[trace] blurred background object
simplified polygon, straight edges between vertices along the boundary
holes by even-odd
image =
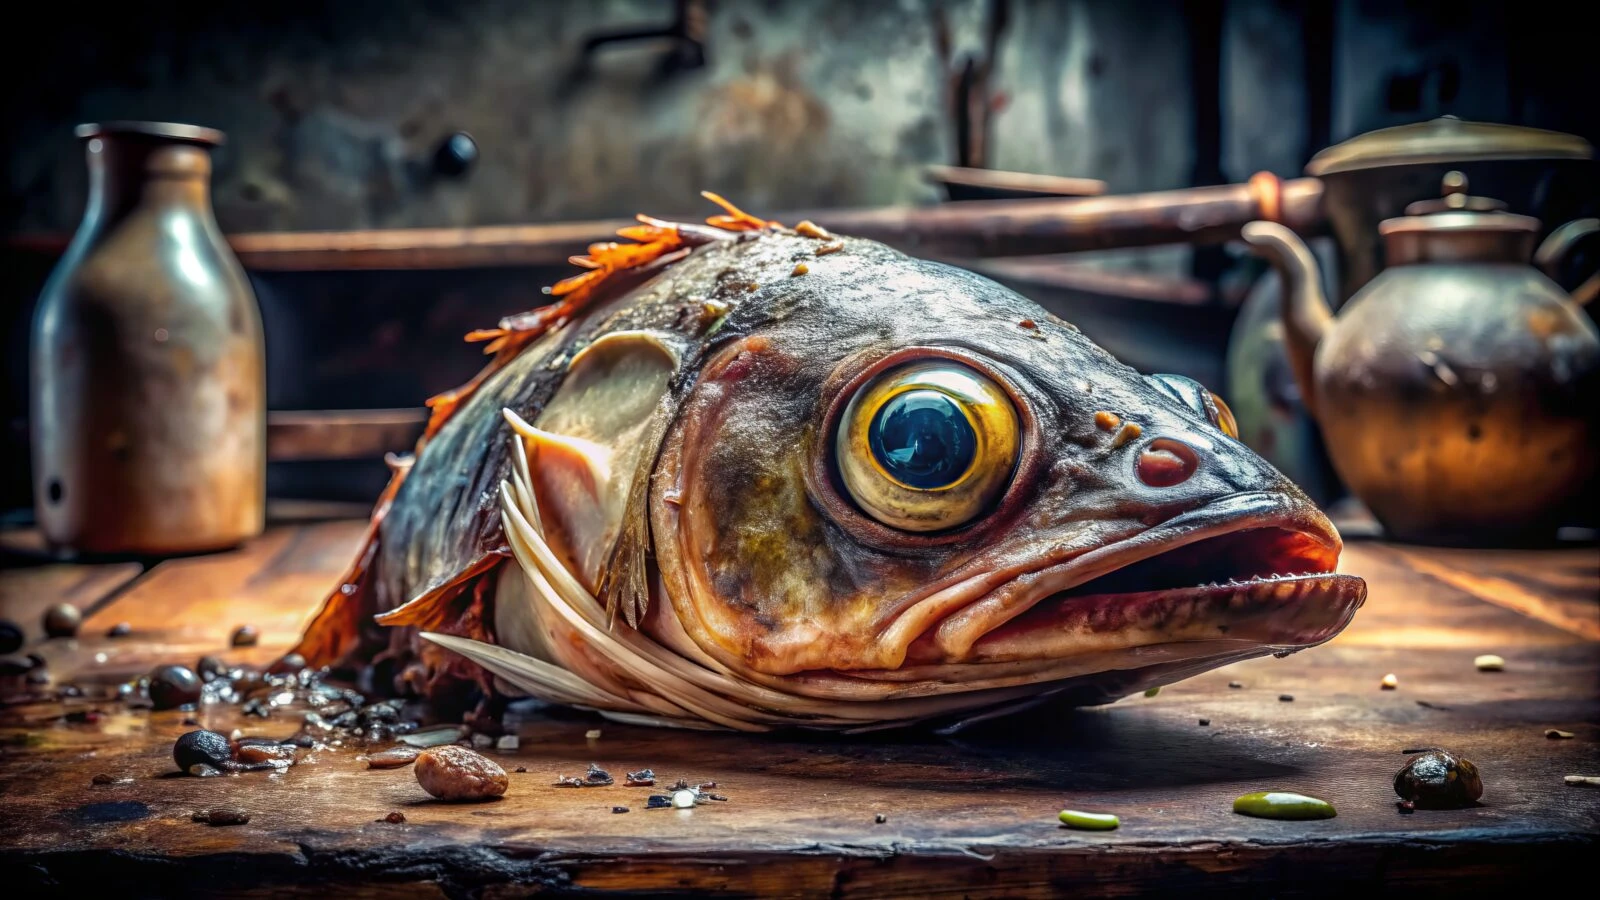
[[[1247,440],[1327,504],[1344,495],[1288,375],[1276,322],[1278,277],[1234,241],[1240,225],[1263,215],[1249,176],[1264,171],[1286,178],[1279,216],[1331,261],[1329,299],[1343,301],[1357,245],[1409,202],[1438,194],[1439,158],[1416,167],[1415,179],[1381,199],[1367,184],[1399,173],[1372,132],[1401,125],[1424,138],[1494,123],[1554,131],[1585,147],[1600,138],[1600,111],[1587,96],[1597,65],[1583,34],[1538,5],[1222,0],[915,0],[871,5],[831,0],[777,4],[643,0],[530,4],[493,0],[251,4],[214,0],[106,10],[88,18],[46,7],[28,42],[0,61],[11,81],[34,85],[1,98],[9,128],[0,208],[7,389],[0,401],[8,459],[28,444],[26,332],[39,291],[85,204],[86,179],[70,148],[77,122],[134,116],[199,123],[230,134],[216,157],[214,208],[259,296],[267,337],[270,495],[369,503],[387,478],[382,452],[409,446],[425,397],[468,379],[482,362],[462,334],[544,300],[538,289],[569,274],[564,259],[638,211],[685,219],[704,214],[698,191],[712,188],[753,211],[790,221],[795,214],[984,271],[1047,305],[1139,368],[1185,374],[1222,389]],[[1501,186],[1472,159],[1457,160],[1476,188],[1547,227],[1600,211],[1591,182],[1549,181],[1553,169],[1592,179],[1592,161],[1544,153],[1519,186]],[[1569,291],[1600,266],[1599,249],[1578,245],[1556,281]],[[0,481],[0,507],[31,507],[30,473],[14,466]]]
[[[57,553],[165,555],[228,548],[260,533],[265,523],[265,353],[260,315],[248,280],[217,225],[210,204],[210,150],[222,142],[221,133],[189,125],[151,122],[113,122],[76,128],[86,150],[91,187],[83,221],[40,296],[33,329],[31,426],[35,506],[44,540]]]

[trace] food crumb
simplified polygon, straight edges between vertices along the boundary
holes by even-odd
[[[527,773],[527,768],[523,766],[518,766],[514,771],[518,774],[523,774]]]
[[[1244,685],[1240,682],[1236,681],[1230,681],[1227,686],[1231,689],[1242,689]]]
[[[1113,413],[1103,410],[1095,413],[1094,418],[1094,423],[1097,428],[1106,431],[1111,431],[1117,428],[1121,423],[1120,417]]]
[[[602,735],[602,729],[591,729],[586,732],[585,737],[588,740],[598,740]]]
[[[1491,654],[1486,654],[1475,657],[1474,664],[1479,671],[1486,672],[1498,672],[1504,670],[1505,662],[1503,658],[1497,655]]]
[[[809,220],[803,220],[795,226],[795,232],[801,235],[812,238],[825,240],[833,237],[833,235],[825,229]]]
[[[230,643],[232,647],[238,648],[255,646],[259,639],[259,633],[255,627],[248,625],[240,625],[230,635]]]
[[[481,800],[499,797],[505,793],[508,785],[506,773],[498,764],[470,749],[451,744],[425,750],[420,753],[413,768],[418,782],[429,794],[443,800]]]
[[[611,810],[613,814],[618,814],[630,812],[630,808],[625,806],[613,806]]]
[[[809,268],[806,263],[802,262],[796,264],[790,276],[801,276],[809,273]]]
[[[383,819],[378,821],[390,824],[402,824],[406,822],[406,818],[403,813],[396,811],[387,814]]]
[[[1201,726],[1210,726],[1210,718],[1200,718],[1197,723]]]
[[[1549,739],[1569,739],[1574,737],[1574,733],[1555,729],[1547,729],[1544,734]]]
[[[1295,698],[1290,694],[1280,694],[1278,699],[1282,702],[1293,702]]]
[[[875,817],[875,823],[880,824],[886,823],[887,819],[886,815],[882,813],[878,813]]]
[[[816,249],[815,254],[819,257],[837,252],[843,249],[844,245],[842,241],[833,241]]]
[[[1024,319],[1019,322],[1020,327],[1030,330],[1036,330],[1038,326],[1034,320],[1030,319]]]
[[[1398,680],[1395,674],[1392,673],[1384,675],[1380,684],[1382,690],[1393,690],[1397,688],[1398,684]]]
[[[93,776],[91,782],[95,785],[109,785],[115,782],[114,778],[107,774],[101,773]]]

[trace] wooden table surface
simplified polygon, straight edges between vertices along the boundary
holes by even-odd
[[[55,702],[0,709],[0,883],[6,891],[128,895],[509,897],[550,893],[907,897],[1045,896],[1166,891],[1201,894],[1466,896],[1529,888],[1591,871],[1600,827],[1600,789],[1564,785],[1564,774],[1600,774],[1600,549],[1445,551],[1351,539],[1342,568],[1369,579],[1370,598],[1349,629],[1331,644],[1286,658],[1245,662],[1098,709],[1048,709],[945,737],[925,732],[851,739],[704,734],[626,727],[574,712],[519,717],[520,750],[502,755],[512,783],[503,800],[472,806],[431,802],[408,770],[366,771],[354,750],[318,751],[287,772],[207,779],[174,776],[170,743],[186,729],[183,712],[124,712],[111,702],[99,724],[73,724]],[[239,552],[140,564],[19,566],[13,556],[0,576],[0,614],[32,627],[41,608],[65,598],[89,612],[79,639],[34,642],[59,683],[118,682],[163,661],[192,662],[204,652],[260,663],[283,651],[347,560],[363,524],[350,520],[281,525]],[[1479,764],[1486,790],[1478,808],[1401,814],[1390,785],[1408,747],[1451,747]],[[554,788],[556,775],[581,774],[591,760],[616,773],[650,767],[664,779],[716,780],[729,801],[685,810],[644,810],[647,788]],[[1231,813],[1232,798],[1262,788],[1296,790],[1332,800],[1339,816],[1315,822],[1262,821]],[[294,716],[241,720],[230,707],[194,712],[204,726],[280,738],[296,730]],[[1118,813],[1121,829],[1097,833],[1064,830],[1054,817],[1064,807]],[[253,815],[245,826],[215,828],[190,822],[192,810],[235,804]],[[229,631],[248,622],[263,632],[259,648],[228,651]],[[1505,657],[1505,672],[1479,673],[1472,660],[1485,652]],[[133,627],[124,639],[103,636],[117,622]],[[1399,677],[1398,690],[1379,690],[1386,672]],[[1550,728],[1573,732],[1573,739],[1547,739]],[[405,825],[376,821],[402,811]],[[93,786],[99,772],[120,781]]]

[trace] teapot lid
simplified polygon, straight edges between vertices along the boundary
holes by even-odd
[[[1472,122],[1446,115],[1427,121],[1371,131],[1320,151],[1306,164],[1305,173],[1312,176],[1403,165],[1466,162],[1489,160],[1588,160],[1594,158],[1594,147],[1581,137],[1565,133],[1503,124]]]
[[[1462,172],[1450,171],[1442,178],[1441,197],[1413,202],[1405,208],[1406,215],[1385,220],[1379,224],[1380,234],[1387,235],[1405,232],[1474,232],[1537,233],[1541,227],[1540,219],[1506,212],[1507,204],[1497,199],[1468,195],[1468,180]]]

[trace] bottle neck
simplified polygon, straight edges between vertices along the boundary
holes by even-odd
[[[138,208],[183,208],[211,218],[210,193],[211,158],[206,147],[140,135],[100,135],[85,141],[89,173],[89,192],[84,221],[86,227],[100,227],[119,220]]]

